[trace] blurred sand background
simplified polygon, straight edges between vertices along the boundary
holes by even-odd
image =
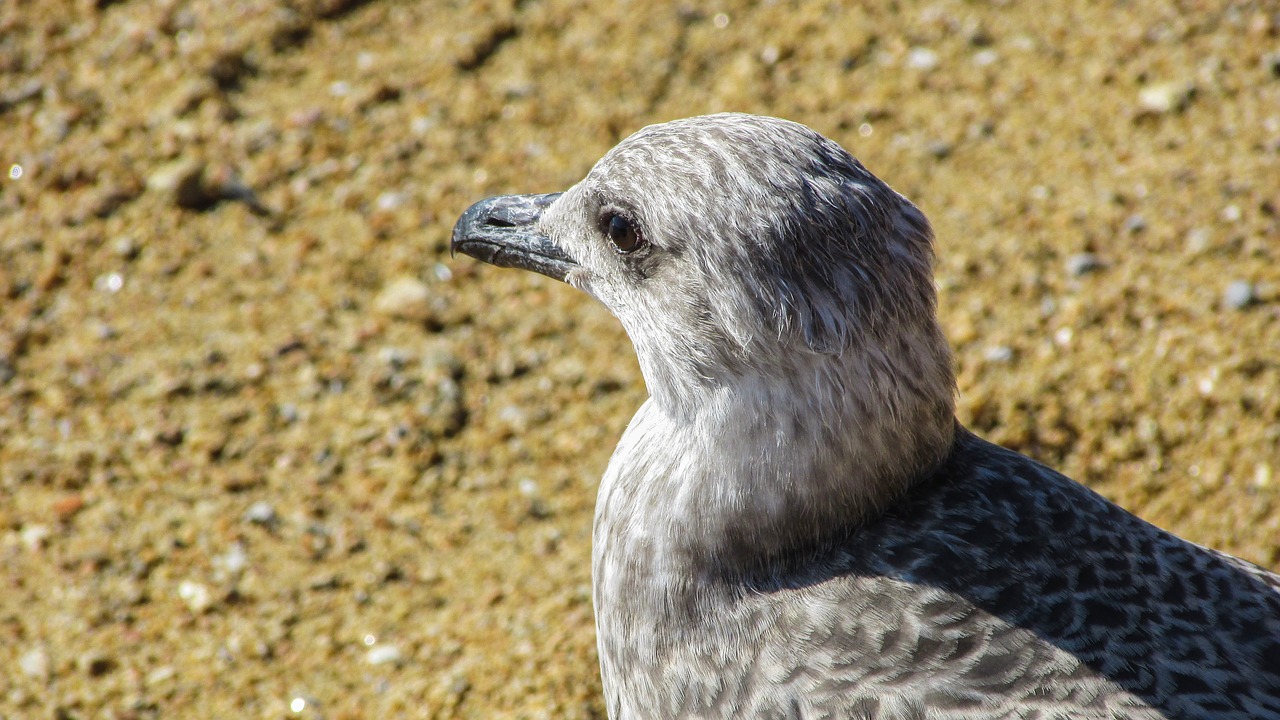
[[[575,181],[616,141],[650,122],[727,109],[786,116],[830,135],[927,212],[937,228],[941,318],[957,353],[961,419],[981,434],[1056,466],[1151,520],[1196,540],[1280,570],[1280,10],[1274,2],[789,2],[415,2],[388,0],[8,0],[0,5],[0,335],[0,718],[602,718],[589,591],[589,536],[596,483],[618,435],[646,394],[622,329],[592,300],[548,279],[448,257],[450,226],[470,202],[494,193],[559,191]]]

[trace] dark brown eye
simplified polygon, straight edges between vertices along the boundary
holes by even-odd
[[[643,238],[633,222],[621,214],[609,213],[601,220],[604,232],[620,252],[627,253],[633,252],[643,245]]]

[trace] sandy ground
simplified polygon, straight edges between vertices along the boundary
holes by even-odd
[[[941,318],[957,351],[961,419],[982,434],[1057,466],[1162,526],[1277,569],[1280,565],[1280,12],[1269,2],[1112,3],[898,2],[890,9],[839,9],[838,3],[412,2],[341,0],[17,0],[0,4],[0,225],[0,718],[602,718],[589,596],[589,530],[596,483],[619,433],[646,394],[625,336],[605,311],[569,288],[529,274],[498,270],[446,252],[451,223],[470,202],[490,194],[564,189],[620,138],[651,122],[719,110],[763,112],[802,121],[835,138],[931,215],[938,233]]]

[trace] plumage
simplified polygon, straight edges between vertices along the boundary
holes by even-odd
[[[626,429],[601,483],[594,528],[593,579],[602,674],[611,718],[1280,718],[1280,576],[1162,531],[1037,462],[977,438],[954,420],[954,380],[949,349],[935,319],[932,231],[922,213],[831,141],[800,125],[772,118],[723,113],[645,128],[608,153],[582,182],[560,195],[493,197],[468,209],[454,229],[453,248],[493,263],[555,276],[597,297],[620,319],[634,343],[651,396]]]

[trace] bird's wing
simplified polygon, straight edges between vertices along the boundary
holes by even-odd
[[[813,713],[833,717],[908,717],[917,710],[939,718],[1046,717],[1171,717],[1280,718],[1280,577],[1223,554],[1193,545],[1138,519],[1080,485],[1020,455],[966,436],[934,483],[920,489],[876,522],[861,528],[824,560],[805,564],[805,572],[763,583],[739,603],[740,627],[756,637],[757,660],[776,687],[789,687]]]

